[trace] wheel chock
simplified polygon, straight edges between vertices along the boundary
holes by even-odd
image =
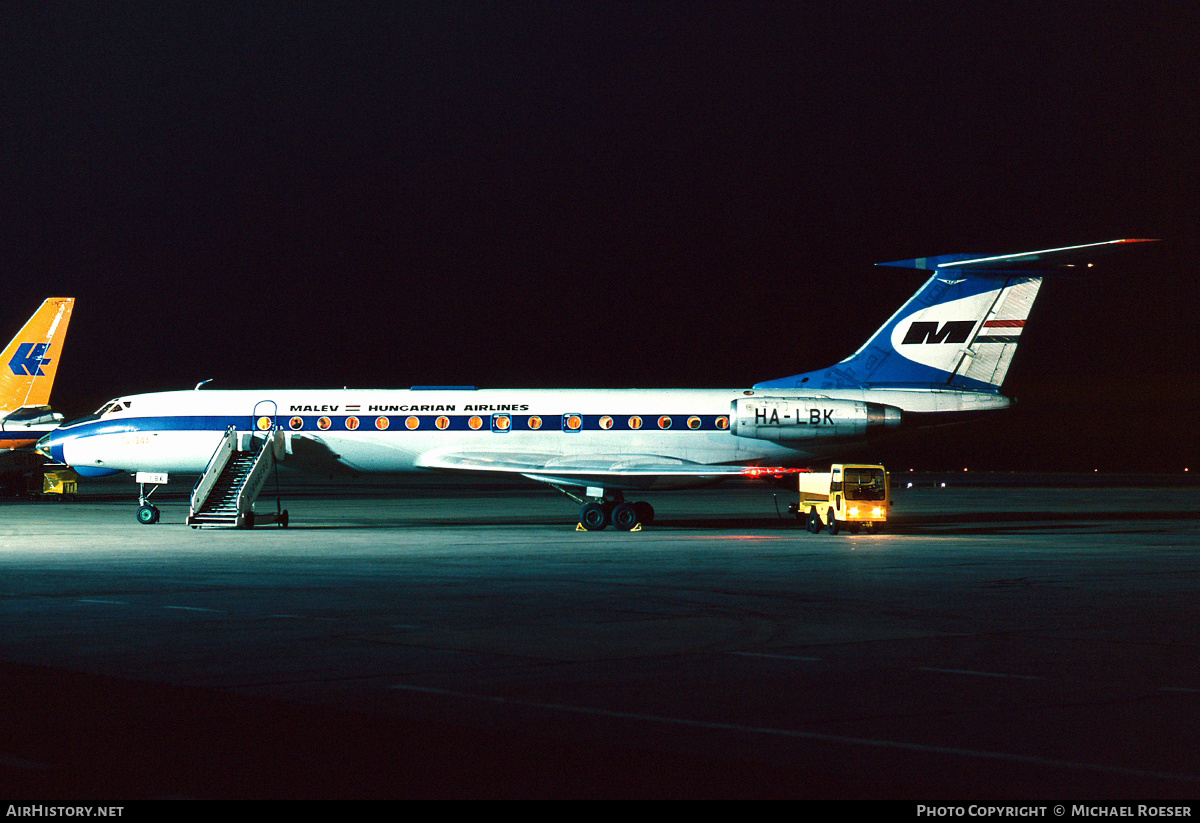
[[[585,528],[581,522],[577,522],[575,529],[576,532],[585,532],[590,530]],[[627,531],[632,532],[637,532],[641,531],[643,527],[640,522]]]

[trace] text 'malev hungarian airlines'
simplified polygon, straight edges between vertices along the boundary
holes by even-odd
[[[929,279],[859,350],[834,366],[733,389],[593,390],[475,389],[471,387],[415,387],[409,390],[192,390],[124,396],[107,403],[94,415],[65,425],[39,441],[38,450],[85,475],[118,472],[201,473],[227,429],[265,431],[281,427],[285,444],[283,463],[323,472],[386,473],[433,470],[516,474],[557,487],[592,510],[591,524],[600,529],[610,520],[627,529],[653,515],[643,502],[617,512],[628,491],[693,487],[730,477],[767,473],[833,458],[876,436],[910,427],[945,423],[1007,408],[1011,401],[999,393],[1045,274],[1088,265],[1094,257],[1138,240],[1115,240],[1008,255],[946,255],[880,264],[930,271]]]

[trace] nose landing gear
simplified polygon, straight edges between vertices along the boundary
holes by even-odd
[[[145,525],[149,525],[157,523],[160,518],[160,510],[150,502],[150,495],[159,487],[156,485],[148,492],[145,491],[145,483],[139,483],[139,505],[135,514],[138,523]]]

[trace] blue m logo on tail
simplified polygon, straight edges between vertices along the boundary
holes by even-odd
[[[44,356],[50,344],[46,343],[20,343],[14,355],[8,364],[13,374],[20,376],[44,376],[41,366],[48,365],[52,361]]]

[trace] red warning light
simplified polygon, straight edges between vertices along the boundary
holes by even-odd
[[[812,469],[802,468],[770,467],[750,466],[742,469],[742,475],[754,478],[765,477],[781,477],[787,475],[805,473],[811,473]]]

